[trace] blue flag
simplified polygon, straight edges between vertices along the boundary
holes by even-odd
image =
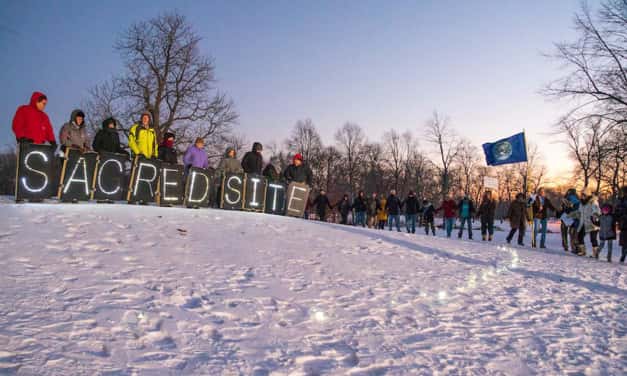
[[[502,139],[492,143],[485,143],[482,145],[485,154],[487,166],[492,166],[523,162],[527,162],[527,155],[525,138],[524,133],[519,133],[508,138]]]

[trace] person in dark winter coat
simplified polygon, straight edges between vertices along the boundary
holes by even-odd
[[[66,148],[74,148],[83,151],[89,150],[89,142],[87,134],[85,130],[85,114],[80,110],[77,109],[72,111],[69,122],[64,124],[59,133],[59,142],[61,146],[61,150],[65,153]]]
[[[622,196],[617,205],[615,211],[615,216],[619,226],[620,230],[620,234],[619,243],[622,249],[622,254],[620,260],[621,263],[623,263],[627,256],[627,186],[623,186],[621,190]]]
[[[452,198],[450,193],[446,195],[446,199],[442,202],[440,207],[436,209],[436,213],[442,210],[443,212],[444,221],[447,237],[450,238],[454,226],[456,215],[457,204]]]
[[[468,196],[464,196],[457,206],[461,223],[460,224],[460,229],[458,233],[458,238],[461,238],[462,236],[465,223],[467,222],[468,226],[468,236],[471,241],[473,237],[472,234],[472,218],[475,212],[474,204],[472,200]]]
[[[401,232],[400,227],[400,215],[402,208],[402,203],[396,195],[396,190],[391,190],[389,195],[386,201],[386,206],[385,206],[388,216],[388,223],[389,231],[391,231],[393,223],[395,222],[395,225],[398,232]]]
[[[327,208],[332,210],[333,208],[326,194],[325,190],[321,189],[319,195],[314,199],[313,204],[315,208],[318,215],[320,221],[326,222],[326,212]]]
[[[617,221],[614,215],[612,207],[608,202],[601,207],[601,215],[599,219],[599,228],[600,226],[599,235],[600,239],[599,250],[594,256],[598,259],[599,254],[604,248],[607,243],[607,261],[611,263],[613,247],[613,243],[616,238],[616,233]]]
[[[268,163],[264,169],[263,170],[262,174],[268,181],[269,182],[277,182],[281,179],[279,173],[276,168],[272,163]]]
[[[336,208],[337,207],[340,214],[341,218],[340,224],[344,224],[344,225],[348,224],[348,216],[352,208],[349,198],[348,194],[344,194],[344,195],[341,201],[336,204]]]
[[[102,123],[102,128],[96,134],[92,143],[92,149],[98,153],[105,152],[129,155],[130,154],[121,147],[117,126],[117,122],[113,117],[105,119]]]
[[[507,218],[509,218],[510,222],[511,229],[506,239],[509,244],[517,230],[518,232],[518,245],[524,246],[523,241],[527,222],[530,220],[528,212],[524,194],[522,193],[518,193],[515,200],[511,203],[508,212]]]
[[[434,206],[428,200],[423,200],[422,207],[423,208],[422,213],[422,219],[425,229],[425,234],[428,235],[430,228],[434,237],[436,235],[435,230],[434,220],[435,210]]]
[[[56,142],[52,126],[48,116],[44,111],[47,104],[47,97],[42,92],[34,92],[31,97],[29,104],[20,106],[15,113],[12,123],[12,129],[18,143],[25,142],[40,144],[47,142],[56,147]]]
[[[362,227],[366,227],[366,217],[368,204],[367,206],[367,200],[363,191],[359,191],[358,196],[354,199],[352,207],[355,212],[355,225],[361,225]]]
[[[263,164],[263,159],[262,154],[263,148],[261,143],[255,142],[253,145],[252,150],[246,153],[243,158],[241,164],[242,168],[246,174],[255,174],[259,175],[262,174]]]
[[[301,154],[299,153],[293,156],[292,164],[287,167],[284,172],[283,176],[288,185],[290,182],[304,183],[311,187],[312,183],[312,172],[309,168],[304,162]]]
[[[562,204],[562,213],[560,217],[563,227],[566,231],[566,234],[562,233],[562,242],[564,246],[564,250],[568,252],[568,245],[564,242],[568,243],[568,238],[570,241],[570,249],[572,253],[579,253],[578,236],[578,229],[580,221],[580,210],[581,202],[577,194],[576,189],[572,188],[567,191]]]
[[[494,232],[494,223],[496,207],[496,201],[492,199],[492,191],[486,190],[483,197],[482,201],[479,207],[478,213],[480,218],[481,224],[481,230],[482,240],[485,241],[487,240],[492,241]]]
[[[177,151],[174,147],[175,138],[175,134],[171,132],[167,132],[164,134],[164,138],[158,149],[158,159],[165,163],[174,164],[178,164]]]
[[[189,146],[184,155],[183,159],[183,163],[185,167],[185,174],[192,167],[204,169],[208,169],[208,156],[204,148],[204,138],[198,137],[193,145]]]
[[[377,196],[377,192],[373,192],[371,196],[367,201],[367,222],[369,228],[377,228],[377,217],[378,211],[380,207],[380,201]]]
[[[407,197],[402,204],[405,209],[405,216],[406,228],[408,233],[415,233],[416,229],[416,223],[417,217],[420,207],[419,202],[413,191],[410,191]]]
[[[533,216],[534,226],[532,236],[532,247],[535,247],[538,230],[541,233],[540,248],[545,248],[548,216],[548,210],[557,211],[556,209],[549,199],[545,197],[545,193],[544,188],[539,188],[536,195],[533,199],[531,204]]]

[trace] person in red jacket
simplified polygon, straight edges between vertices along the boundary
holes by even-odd
[[[47,115],[44,111],[47,103],[47,97],[42,92],[33,92],[29,105],[23,105],[18,108],[12,122],[12,126],[17,142],[28,142],[37,144],[41,144],[48,142],[52,145],[56,146],[56,141],[52,126]]]
[[[452,195],[450,193],[446,195],[446,199],[442,202],[440,207],[436,209],[436,212],[443,210],[444,212],[444,220],[447,235],[450,239],[456,217],[456,212],[457,206],[456,202],[452,199]]]

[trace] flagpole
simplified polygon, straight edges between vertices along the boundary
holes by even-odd
[[[525,146],[525,154],[527,161],[526,160],[525,184],[524,188],[525,192],[524,191],[525,195],[527,195],[529,186],[529,175],[530,169],[529,162],[528,145],[527,145],[525,129],[523,127],[523,139]]]

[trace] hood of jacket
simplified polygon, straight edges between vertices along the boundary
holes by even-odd
[[[41,92],[36,91],[32,93],[29,105],[36,109],[37,109],[36,105],[39,98],[41,98],[43,95],[45,98],[45,94]]]
[[[76,109],[71,112],[70,120],[70,124],[75,125],[76,125],[80,128],[83,128],[85,125],[85,119],[83,116],[83,122],[79,127],[76,123],[76,118],[79,113],[84,113],[83,111],[79,109]]]
[[[229,155],[230,152],[233,151],[235,152],[235,154],[234,158],[236,158],[237,154],[234,148],[232,147],[227,147],[225,151],[224,156],[226,158],[230,158]]]
[[[107,130],[116,131],[117,125],[117,122],[115,118],[111,117],[106,119],[102,122],[102,128],[103,130]],[[112,121],[116,126],[112,129],[111,130],[108,126]]]

